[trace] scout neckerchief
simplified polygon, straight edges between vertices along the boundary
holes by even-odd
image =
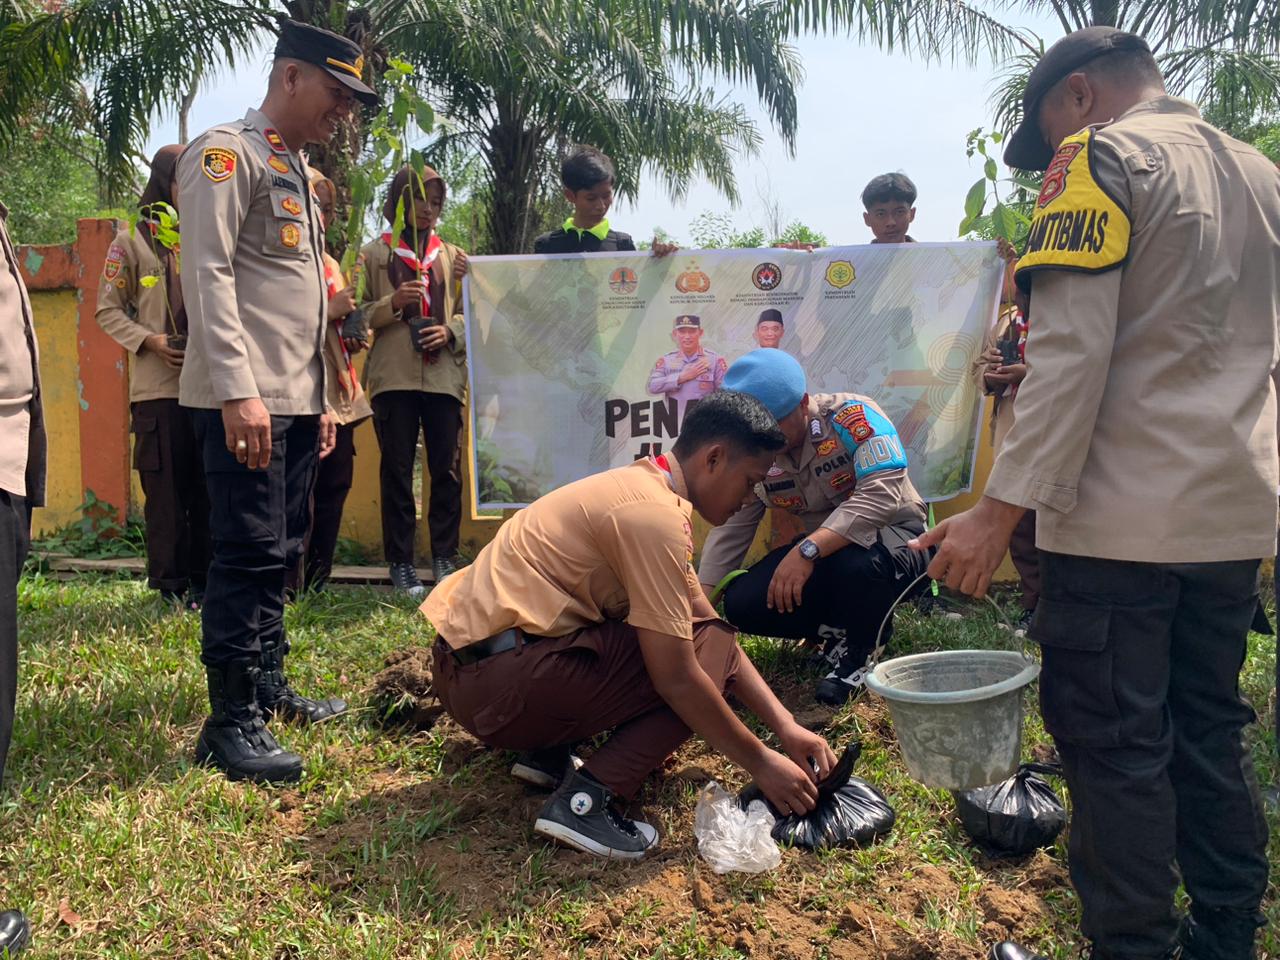
[[[401,235],[398,245],[393,244],[390,231],[383,233],[382,238],[395,255],[414,271],[415,275],[423,282],[423,290],[420,303],[420,315],[427,320],[431,317],[430,280],[429,272],[443,245],[438,235],[433,231],[430,236],[424,256],[420,260],[412,248]],[[425,350],[422,355],[424,365],[434,363],[437,358]]]
[[[325,280],[328,299],[332,299],[343,288],[338,281],[341,277],[340,268],[334,261],[326,257],[324,261]],[[338,340],[343,360],[348,372],[349,380],[347,384],[343,385],[343,390],[347,395],[349,400],[354,401],[357,378],[354,366],[344,340],[339,334]],[[331,321],[340,329],[344,318],[335,318]]]

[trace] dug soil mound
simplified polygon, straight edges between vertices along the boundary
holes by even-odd
[[[807,683],[777,683],[785,704],[839,747],[856,734],[868,750],[859,774],[883,789],[900,814],[897,827],[884,841],[864,850],[837,850],[819,854],[786,848],[779,868],[757,876],[715,875],[699,857],[692,828],[698,791],[710,779],[736,790],[743,785],[743,773],[696,739],[689,742],[647,784],[628,812],[659,827],[663,840],[656,854],[641,862],[608,862],[540,842],[530,828],[547,796],[509,778],[511,754],[485,748],[442,713],[432,694],[429,651],[414,648],[391,657],[374,682],[374,699],[431,758],[424,770],[385,769],[344,820],[311,830],[304,839],[311,882],[369,908],[391,902],[448,932],[453,956],[646,958],[651,956],[746,957],[770,960],[979,960],[993,940],[1012,938],[1040,943],[1060,912],[1067,874],[1043,851],[1021,862],[990,860],[966,842],[946,795],[921,790],[904,776],[883,705],[863,700],[840,712],[814,708]],[[498,928],[523,931],[513,940],[493,939]]]

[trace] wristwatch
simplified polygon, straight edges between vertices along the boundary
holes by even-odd
[[[798,551],[801,557],[808,561],[813,562],[821,557],[821,551],[818,545],[810,539],[806,538],[799,543],[798,547]]]

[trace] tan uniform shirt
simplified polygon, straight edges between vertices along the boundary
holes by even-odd
[[[346,425],[356,423],[371,416],[372,409],[358,378],[352,377],[344,355],[339,323],[329,321],[326,327],[324,357],[326,372],[326,392],[327,403],[337,424]],[[328,276],[336,279],[334,294],[347,286],[339,265],[332,257],[324,252],[323,256]]]
[[[326,321],[326,300],[322,269],[323,232],[303,161],[284,144],[265,115],[252,108],[243,120],[218,126],[195,138],[178,160],[183,246],[183,293],[188,316],[188,346],[180,379],[180,400],[184,406],[215,409],[228,400],[259,397],[273,415],[319,414],[324,410],[324,366],[322,358]]]
[[[985,492],[996,499],[1037,509],[1038,547],[1071,555],[1149,562],[1207,562],[1268,557],[1275,551],[1277,469],[1276,400],[1272,377],[1277,364],[1277,320],[1280,315],[1280,172],[1258,152],[1204,123],[1192,105],[1167,96],[1138,105],[1108,126],[1066,138],[1047,174],[1028,248],[1020,264],[1019,281],[1031,280],[1030,373],[1019,390],[1017,420],[998,457]]]
[[[453,336],[453,342],[440,350],[436,363],[424,363],[422,354],[414,349],[408,325],[390,303],[394,291],[388,269],[392,251],[383,240],[377,239],[362,247],[358,269],[364,272],[365,287],[362,299],[374,338],[364,372],[365,386],[371,400],[384,391],[409,390],[450,395],[462,402],[465,397],[467,382],[465,333],[461,302],[461,284],[453,275],[457,247],[443,242],[437,257],[444,279],[445,298],[443,316],[449,318],[446,323]]]
[[[152,249],[149,228],[146,223],[138,223],[132,233],[127,226],[120,228],[109,250],[104,267],[95,318],[100,327],[132,356],[130,379],[130,402],[177,398],[179,394],[179,370],[169,367],[159,355],[141,349],[148,335],[174,333],[168,313],[167,294],[164,283],[164,264],[158,255],[168,252],[159,243]],[[148,288],[140,282],[145,277],[157,277],[157,282]]]
[[[691,503],[675,493],[664,471],[647,459],[576,481],[542,497],[507,521],[490,544],[483,548],[475,562],[434,588],[420,609],[450,646],[457,650],[513,627],[535,636],[559,636],[612,619],[624,620],[633,626],[692,640],[692,602],[702,594],[692,569]]]
[[[19,271],[15,250],[6,230],[7,207],[0,203],[0,489],[26,498],[30,506],[42,506],[44,502],[46,463],[46,445],[38,364],[38,350],[30,301]]]
[[[874,401],[854,393],[812,394],[808,414],[808,440],[797,453],[780,452],[765,481],[755,487],[755,499],[709,533],[702,550],[698,580],[713,585],[741,565],[767,508],[780,509],[799,517],[807,534],[822,526],[863,547],[871,547],[880,536],[890,549],[921,533],[926,507],[907,475],[905,450],[892,424]]]

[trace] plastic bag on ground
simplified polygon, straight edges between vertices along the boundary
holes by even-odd
[[[818,787],[819,797],[815,809],[807,814],[782,816],[770,808],[776,819],[771,835],[778,842],[811,849],[845,846],[866,846],[891,831],[896,818],[895,811],[881,792],[866,781],[851,775],[861,751],[861,742],[853,741],[848,746],[828,777]],[[739,798],[739,804],[759,802],[763,795],[753,783],[743,791]]]
[[[781,861],[781,851],[770,834],[775,821],[763,802],[758,801],[744,808],[739,806],[734,797],[713,781],[703,788],[696,807],[694,830],[700,853],[717,875],[732,872],[758,873],[777,867]]]
[[[965,830],[973,839],[993,853],[1006,856],[1021,856],[1052,845],[1067,822],[1067,814],[1052,786],[1037,774],[1061,775],[1061,768],[1056,765],[1030,763],[1022,765],[1014,776],[1000,783],[954,794],[957,812]]]

